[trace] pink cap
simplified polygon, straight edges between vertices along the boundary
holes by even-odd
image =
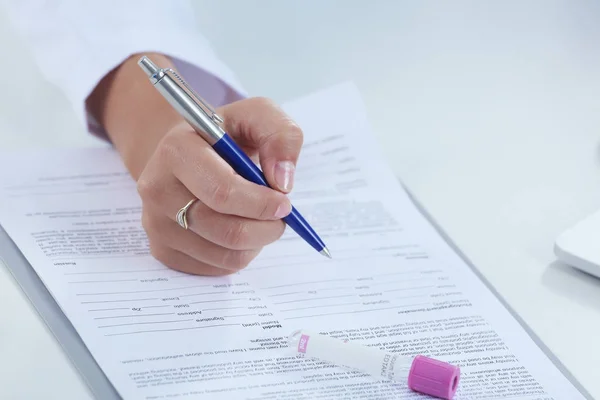
[[[410,389],[419,392],[432,396],[448,400],[452,399],[457,389],[460,376],[460,368],[444,362],[419,355],[414,358],[408,377],[408,385]]]

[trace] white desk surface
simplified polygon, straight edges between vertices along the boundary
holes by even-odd
[[[479,269],[593,396],[600,399],[598,332],[600,328],[600,281],[556,263],[552,250],[556,235],[600,205],[600,3],[589,1],[414,2],[372,1],[241,2],[229,1],[197,1],[198,21],[223,58],[237,73],[252,95],[267,95],[281,102],[345,80],[354,80],[363,94],[373,128],[393,169]],[[0,268],[0,399],[42,398],[91,399],[88,389],[5,268]],[[83,132],[60,93],[41,80],[34,64],[0,14],[0,45],[3,65],[15,67],[0,74],[0,148],[98,144]]]

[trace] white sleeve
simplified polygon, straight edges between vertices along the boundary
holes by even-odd
[[[1,2],[11,23],[31,47],[32,54],[45,78],[63,91],[84,124],[94,133],[104,134],[85,109],[85,101],[102,78],[132,54],[143,52],[157,52],[171,57],[179,72],[200,95],[216,107],[244,97],[246,93],[231,70],[217,57],[207,40],[197,30],[193,10],[188,1],[174,0],[165,1],[151,0],[108,0],[92,1],[70,0],[51,1],[41,0],[8,0]]]

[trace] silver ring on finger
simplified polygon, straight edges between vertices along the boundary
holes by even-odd
[[[176,216],[176,220],[179,225],[183,228],[187,230],[188,229],[187,212],[190,207],[199,199],[195,198],[190,201],[182,208],[177,212]]]

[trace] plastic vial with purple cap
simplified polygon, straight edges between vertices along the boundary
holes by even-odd
[[[292,333],[288,338],[289,344],[295,353],[304,357],[309,357],[328,362],[341,367],[361,371],[377,378],[407,384],[411,390],[439,398],[449,400],[453,398],[456,392],[460,378],[460,368],[445,362],[419,355],[415,356],[403,356],[398,354],[385,352],[373,347],[369,347],[304,330],[299,330]]]

